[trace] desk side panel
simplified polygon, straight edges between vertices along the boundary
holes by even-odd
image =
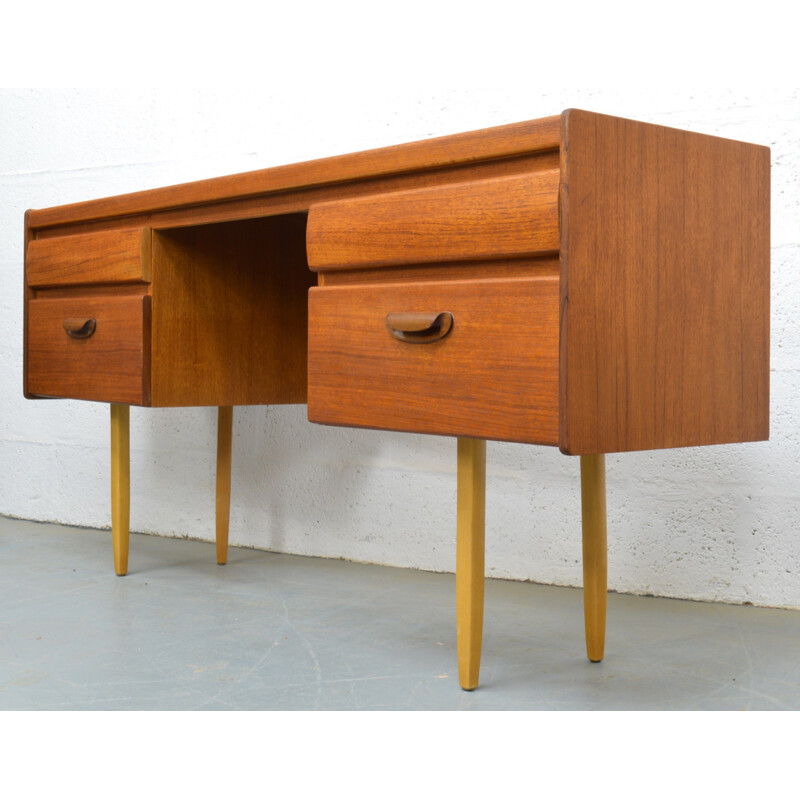
[[[564,113],[561,256],[560,448],[571,455],[763,440],[768,438],[769,386],[769,148],[580,111]]]

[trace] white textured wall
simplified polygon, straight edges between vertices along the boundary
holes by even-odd
[[[521,85],[504,92],[475,90],[431,94],[377,94],[365,102],[361,94],[309,95],[219,91],[4,90],[0,101],[0,514],[103,528],[109,523],[108,409],[104,405],[66,401],[25,401],[22,396],[22,227],[24,210],[535,118],[577,107],[770,145],[772,149],[772,325],[771,442],[765,443],[608,456],[609,584],[617,591],[800,608],[800,326],[796,323],[800,297],[800,92],[779,90],[756,93],[580,90],[538,94]],[[308,424],[303,406],[236,409],[231,542],[259,548],[445,571],[455,566],[455,441],[451,439],[322,427]],[[488,443],[487,575],[577,586],[581,582],[578,460],[548,448]],[[215,410],[132,410],[132,529],[170,536],[213,538]]]

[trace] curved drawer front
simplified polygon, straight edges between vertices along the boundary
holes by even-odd
[[[108,296],[89,298],[77,297],[33,300],[29,303],[27,347],[27,386],[30,394],[141,405],[149,405],[149,376],[150,300],[148,296],[136,295],[123,297]]]
[[[308,416],[312,422],[555,445],[558,441],[558,277],[350,286],[311,289],[309,296],[309,365]]]
[[[559,169],[551,169],[510,176],[382,194],[321,204],[311,207],[308,220],[307,245],[309,267],[316,270],[347,269],[449,261],[505,258],[553,253],[559,250],[558,203]]]
[[[28,243],[26,257],[26,284],[31,287],[53,287],[84,284],[150,282],[151,272],[151,228],[137,228],[129,230],[115,230],[92,233],[34,239]]]

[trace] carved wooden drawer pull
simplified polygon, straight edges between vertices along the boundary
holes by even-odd
[[[405,312],[394,312],[387,315],[386,320],[386,327],[393,336],[399,340],[411,343],[425,343],[437,341],[446,337],[452,329],[454,321],[453,315],[449,312],[431,313]]]
[[[68,318],[63,321],[63,326],[68,335],[73,338],[80,339],[85,339],[90,337],[96,331],[96,320],[93,318]]]

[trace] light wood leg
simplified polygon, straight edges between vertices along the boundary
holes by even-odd
[[[481,655],[484,603],[486,441],[459,437],[457,448],[457,551],[456,578],[457,620],[457,640],[459,679],[462,688],[470,691],[478,687]]]
[[[583,541],[584,609],[587,653],[588,659],[593,662],[602,661],[604,653],[607,599],[607,529],[606,504],[605,454],[581,456],[582,537]]]
[[[218,408],[217,462],[216,483],[216,548],[218,564],[223,565],[227,562],[229,529],[231,482],[233,407],[223,406]]]
[[[128,566],[130,509],[130,409],[129,405],[111,404],[110,408],[111,430],[111,501],[113,552],[116,575],[122,576],[127,574]]]

